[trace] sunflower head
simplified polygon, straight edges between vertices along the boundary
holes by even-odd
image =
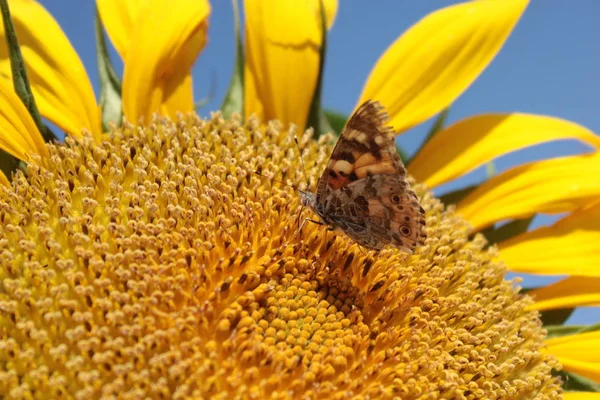
[[[299,232],[297,223],[300,201],[295,190],[251,173],[255,171],[297,185],[302,179],[300,159],[291,134],[275,122],[263,128],[252,118],[244,125],[238,119],[224,120],[218,112],[208,121],[189,114],[178,119],[156,118],[147,128],[126,123],[99,144],[90,136],[47,147],[51,158],[46,169],[31,163],[26,175],[18,171],[11,187],[0,187],[0,333],[0,392],[4,398],[29,398],[43,394],[81,398],[103,397],[282,398],[294,397],[437,398],[558,398],[560,383],[549,374],[557,362],[540,351],[544,334],[535,312],[524,311],[530,301],[503,279],[505,270],[480,235],[469,241],[469,226],[417,184],[416,190],[426,211],[428,240],[411,255],[389,248],[378,253],[362,250],[344,236],[309,223]],[[299,142],[313,184],[331,152],[331,136],[314,143],[307,132]]]

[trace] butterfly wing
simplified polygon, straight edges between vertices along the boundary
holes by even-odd
[[[339,189],[353,182],[371,175],[381,174],[406,175],[406,171],[397,152],[394,141],[394,133],[391,127],[384,126],[388,119],[387,113],[379,102],[368,100],[359,107],[349,120],[341,133],[327,165],[318,183],[317,192],[317,199],[326,197],[331,191]]]
[[[316,202],[319,206],[319,214],[329,223],[340,228],[354,240],[365,247],[372,249],[380,249],[387,243],[411,254],[416,245],[423,243],[425,236],[424,212],[406,177],[406,170],[397,152],[392,128],[385,125],[389,117],[379,102],[369,100],[360,106],[347,123],[334,149],[328,164],[319,180],[316,195]]]
[[[416,246],[423,244],[426,237],[424,212],[415,193],[410,189],[409,184],[405,178],[400,175],[373,175],[353,182],[342,188],[330,192],[324,202],[327,206],[327,217],[332,224],[342,229],[346,235],[361,245],[370,249],[379,250],[388,244],[408,253],[412,254]]]

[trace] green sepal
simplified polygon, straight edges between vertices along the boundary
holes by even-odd
[[[548,333],[547,338],[552,338],[565,336],[578,334],[583,333],[594,332],[600,330],[600,324],[596,324],[592,325],[556,325],[544,326]]]
[[[210,83],[209,90],[208,94],[199,100],[194,103],[194,109],[196,112],[207,105],[215,96],[217,84],[217,79],[216,72],[213,70],[211,73],[211,78]]]
[[[562,308],[560,309],[556,309],[540,311],[540,318],[544,326],[561,325],[565,323],[567,319],[571,316],[575,309],[573,308]]]
[[[475,183],[475,185],[471,185],[463,188],[452,191],[438,197],[441,202],[447,205],[456,204],[472,192],[480,185]]]
[[[533,215],[527,218],[514,220],[503,225],[497,228],[492,226],[488,228],[481,231],[481,232],[486,238],[490,244],[498,243],[518,235],[527,231],[533,219]]]
[[[563,381],[562,389],[566,391],[591,392],[595,393],[600,392],[600,384],[595,382],[590,379],[577,374],[565,371],[554,371],[553,376],[560,376]]]
[[[102,125],[104,130],[107,131],[110,123],[112,122],[119,126],[122,124],[122,86],[121,81],[116,72],[110,59],[104,34],[104,29],[99,14],[98,10],[96,10],[95,21],[97,63],[100,85],[100,101]]]
[[[10,181],[12,172],[16,171],[20,165],[20,160],[17,158],[1,149],[0,150],[0,169]]]
[[[236,50],[234,67],[229,87],[223,101],[221,108],[222,113],[225,118],[230,118],[233,113],[238,113],[243,119],[244,113],[244,52],[240,29],[240,21],[239,8],[237,0],[232,0],[235,35],[235,44]]]
[[[425,139],[417,151],[410,157],[405,159],[408,166],[412,160],[431,139],[440,131],[444,128],[450,109],[449,107],[441,111],[437,116],[432,126],[428,132]]]
[[[451,107],[447,107],[438,114],[434,123],[429,131],[423,144],[424,146],[428,142],[440,131],[445,127],[448,116]]]
[[[325,108],[324,113],[329,122],[331,128],[336,135],[339,135],[342,131],[348,119],[348,116],[336,111],[329,109]]]
[[[4,27],[6,41],[8,49],[11,67],[14,89],[29,112],[39,131],[46,142],[54,141],[57,139],[53,132],[45,126],[36,104],[30,85],[27,74],[26,68],[12,20],[7,0],[0,0],[0,6]]]
[[[486,171],[486,175],[488,179],[489,179],[496,175],[497,172],[493,159],[485,164]]]
[[[396,148],[403,163],[406,165],[408,159],[410,158],[407,151],[397,143],[396,144]]]
[[[321,24],[322,40],[319,57],[319,70],[316,85],[307,120],[307,126],[314,128],[313,136],[315,139],[323,134],[334,131],[321,106],[322,86],[323,81],[325,60],[327,47],[327,27],[325,9],[322,0],[319,1],[321,20]]]

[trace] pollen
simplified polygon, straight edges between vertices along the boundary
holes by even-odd
[[[550,374],[559,364],[541,351],[545,334],[536,313],[525,309],[532,300],[518,293],[512,282],[504,280],[505,269],[481,235],[469,240],[470,227],[423,188],[415,185],[427,218],[427,241],[411,255],[392,249],[375,252],[362,249],[344,235],[302,220],[316,217],[301,206],[296,186],[314,188],[332,149],[332,137],[326,136],[315,142],[307,131],[296,146],[293,132],[274,122],[225,120],[216,112],[208,121],[189,114],[174,121],[157,117],[145,128],[128,123],[111,130],[100,144],[88,135],[77,141],[67,138],[64,144],[48,145],[50,159],[28,165],[27,173],[16,172],[10,187],[0,187],[0,397],[7,399],[54,398],[92,399],[97,398],[221,398],[358,398],[559,399],[561,383]],[[305,182],[301,159],[309,169]]]

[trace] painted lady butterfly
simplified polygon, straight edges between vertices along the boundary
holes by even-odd
[[[426,238],[424,212],[406,177],[406,170],[396,150],[393,129],[384,125],[388,120],[387,113],[379,102],[369,100],[360,106],[347,122],[333,151],[327,166],[319,179],[316,193],[300,191],[301,205],[309,207],[320,217],[321,221],[310,221],[329,226],[331,230],[340,230],[360,245],[373,250],[379,250],[388,244],[412,255],[416,246],[422,244]]]

